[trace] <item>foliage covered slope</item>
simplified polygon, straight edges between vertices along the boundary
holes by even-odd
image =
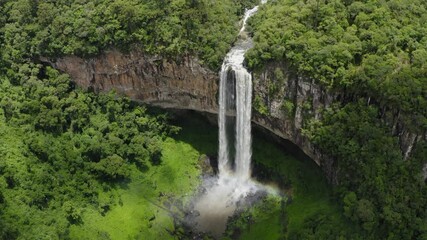
[[[2,1],[0,8],[2,14],[0,21],[2,25],[4,57],[11,62],[24,58],[29,58],[40,55],[55,57],[66,54],[74,54],[84,56],[94,55],[106,48],[113,47],[118,47],[124,50],[129,50],[136,45],[149,54],[159,54],[173,58],[189,55],[199,56],[208,67],[217,68],[236,35],[238,18],[245,8],[255,0],[241,0],[237,1],[225,0],[214,1],[202,0],[102,0],[93,1],[81,0],[37,1],[27,0],[9,1]]]
[[[386,115],[411,131],[421,138],[427,133],[427,26],[427,7],[425,1],[418,0],[402,1],[397,0],[381,1],[324,0],[310,1],[278,0],[269,2],[250,22],[256,44],[248,54],[248,65],[256,71],[272,62],[286,62],[292,71],[301,76],[315,80],[331,92],[342,96],[341,101],[328,109],[324,109],[322,120],[306,119],[304,133],[325,153],[334,159],[338,173],[339,185],[337,189],[337,197],[343,206],[343,212],[357,227],[359,234],[354,234],[353,239],[427,239],[427,187],[421,175],[422,166],[427,163],[427,146],[424,140],[416,145],[410,158],[405,161],[399,145],[395,127],[383,119]],[[317,229],[306,229],[301,238],[319,237]]]

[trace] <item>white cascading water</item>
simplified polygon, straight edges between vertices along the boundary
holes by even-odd
[[[237,207],[238,202],[250,194],[254,193],[263,187],[250,179],[251,173],[251,157],[252,153],[251,146],[252,141],[251,132],[252,88],[252,79],[251,75],[243,65],[245,53],[252,47],[252,39],[246,35],[246,22],[251,16],[257,12],[258,6],[246,11],[243,21],[242,27],[239,33],[239,38],[237,42],[227,55],[223,63],[220,75],[219,106],[219,114],[218,118],[219,130],[219,146],[218,159],[219,177],[216,179],[205,179],[206,191],[195,203],[194,208],[200,215],[196,218],[197,224],[197,228],[201,231],[210,232],[218,237],[224,232],[228,218],[233,215]],[[229,139],[229,135],[227,131],[233,131],[235,144],[234,171],[231,165],[230,159],[231,153]],[[235,117],[235,129],[231,129],[228,125],[233,116]],[[267,1],[263,0],[260,2],[263,4]]]
[[[243,65],[245,52],[252,47],[252,39],[245,36],[246,23],[249,18],[258,11],[258,5],[252,9],[246,11],[243,21],[243,25],[239,33],[239,39],[235,46],[230,51],[227,55],[223,63],[220,75],[219,110],[219,115],[218,119],[219,127],[219,151],[218,160],[220,177],[225,174],[229,174],[229,147],[227,131],[227,115],[236,115],[235,144],[235,171],[234,175],[242,180],[246,180],[250,178],[251,145],[251,121],[252,99],[252,79],[251,75]],[[228,86],[234,86],[236,89],[229,89]],[[230,81],[235,81],[234,84],[228,84]]]

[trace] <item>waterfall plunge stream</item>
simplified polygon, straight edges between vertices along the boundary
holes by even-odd
[[[233,120],[232,117],[236,117],[235,124],[235,177],[245,180],[250,178],[251,141],[251,119],[252,97],[252,79],[251,75],[243,65],[244,59],[244,55],[248,49],[252,48],[252,39],[246,37],[245,27],[247,19],[258,11],[258,5],[254,8],[247,11],[244,18],[242,27],[239,34],[239,39],[237,43],[227,55],[223,63],[220,76],[219,103],[219,115],[218,119],[219,127],[219,153],[218,157],[220,177],[225,174],[229,174],[230,168],[229,164],[230,152],[227,130],[227,121]]]
[[[206,192],[195,202],[194,208],[199,214],[196,220],[198,230],[204,232],[211,232],[214,236],[219,237],[225,230],[228,217],[232,216],[236,210],[238,206],[244,205],[246,196],[253,195],[260,190],[266,190],[263,186],[251,180],[251,157],[252,153],[251,146],[252,141],[251,132],[252,88],[252,76],[243,65],[245,53],[252,47],[253,43],[251,38],[247,36],[246,29],[246,23],[249,18],[258,11],[258,6],[255,7],[246,11],[243,21],[238,40],[235,45],[226,56],[223,63],[220,75],[219,106],[218,122],[219,128],[219,143],[218,162],[219,174],[218,178],[210,179],[205,180],[205,188]],[[234,154],[234,168],[230,158]],[[234,152],[232,149],[234,140]],[[267,1],[263,0],[262,5]]]

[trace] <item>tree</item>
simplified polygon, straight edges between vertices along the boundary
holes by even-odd
[[[129,167],[126,164],[125,160],[119,156],[115,154],[116,155],[109,156],[106,158],[102,159],[97,163],[93,163],[93,169],[102,177],[108,180],[121,179],[129,177],[130,171]]]

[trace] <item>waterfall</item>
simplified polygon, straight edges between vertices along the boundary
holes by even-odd
[[[250,164],[252,152],[251,149],[251,125],[252,93],[252,79],[251,75],[243,65],[245,52],[253,46],[252,39],[246,36],[246,21],[258,11],[258,5],[252,9],[246,11],[243,21],[242,27],[239,33],[239,39],[235,45],[226,56],[221,69],[220,78],[219,103],[219,114],[218,118],[219,132],[219,151],[218,155],[220,176],[226,174],[230,174],[230,148],[229,144],[227,122],[231,120],[230,116],[235,116],[235,135],[234,139],[235,145],[234,171],[234,175],[242,180],[246,180],[250,178]],[[234,88],[230,90],[230,86]]]
[[[258,6],[252,9],[247,10],[243,19],[243,23],[239,33],[239,38],[235,45],[225,57],[220,74],[219,103],[218,123],[219,127],[219,139],[218,162],[219,174],[218,178],[206,178],[203,183],[205,191],[194,203],[194,209],[197,214],[195,218],[197,230],[204,232],[209,231],[215,236],[219,238],[226,228],[226,224],[229,217],[233,215],[238,205],[241,206],[245,204],[245,198],[256,193],[258,190],[266,190],[265,187],[251,180],[251,168],[250,170],[252,152],[251,145],[252,141],[251,132],[252,88],[252,79],[251,75],[243,65],[245,52],[253,46],[252,39],[247,36],[246,30],[246,23],[250,16],[256,13],[258,9]],[[229,159],[234,155],[234,166]],[[262,4],[267,1],[261,1]]]

